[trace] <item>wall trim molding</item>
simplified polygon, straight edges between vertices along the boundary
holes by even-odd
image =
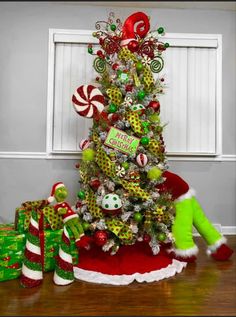
[[[226,235],[236,235],[236,226],[223,226],[220,224],[213,224],[214,226],[221,234]],[[194,228],[193,233],[193,235],[199,237],[200,235]]]
[[[36,152],[6,152],[2,151],[4,152],[0,152],[0,159],[65,159],[63,160],[72,159],[80,159],[81,155],[81,152],[67,153],[58,153]],[[227,154],[215,157],[203,156],[172,156],[167,154],[167,157],[169,161],[211,161],[209,162],[220,161],[224,162],[231,161],[235,161],[236,163],[236,155],[231,154]]]

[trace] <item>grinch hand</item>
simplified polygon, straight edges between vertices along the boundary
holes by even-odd
[[[62,182],[58,182],[52,186],[51,196],[47,199],[51,203],[56,199],[55,211],[59,213],[62,216],[64,225],[63,229],[61,245],[60,246],[56,267],[54,274],[54,280],[55,284],[60,285],[66,285],[71,283],[74,281],[73,264],[71,252],[71,245],[75,239],[75,245],[79,248],[83,248],[90,249],[90,242],[89,237],[85,236],[84,232],[77,213],[73,211],[70,205],[65,201],[68,195],[68,191],[66,187]]]

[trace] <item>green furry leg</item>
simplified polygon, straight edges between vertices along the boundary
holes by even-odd
[[[200,205],[195,197],[192,197],[191,200],[192,200],[193,212],[193,225],[209,246],[214,245],[215,245],[218,240],[222,239],[222,235],[219,233],[208,219],[205,214]]]
[[[193,240],[192,230],[193,218],[193,213],[192,202],[191,198],[175,202],[175,206],[176,212],[175,219],[174,223],[172,227],[172,231],[175,241],[175,246],[176,248],[175,253],[181,256],[189,256],[197,253],[198,250]]]

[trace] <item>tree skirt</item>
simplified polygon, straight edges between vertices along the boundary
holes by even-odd
[[[76,279],[94,283],[118,285],[126,285],[131,283],[135,280],[139,282],[149,282],[158,281],[173,276],[177,273],[180,273],[187,264],[186,262],[181,262],[170,258],[163,247],[157,255],[153,255],[150,247],[147,243],[141,242],[137,242],[136,244],[127,246],[122,246],[115,255],[111,255],[107,252],[102,251],[102,249],[94,246],[89,250],[81,250],[79,256],[79,265],[74,267],[74,274]]]

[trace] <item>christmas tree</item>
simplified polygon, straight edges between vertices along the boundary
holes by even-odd
[[[91,240],[105,251],[115,254],[121,245],[131,245],[138,241],[144,241],[149,244],[154,254],[158,254],[161,244],[172,241],[171,228],[174,217],[174,209],[170,194],[162,185],[165,179],[162,175],[168,168],[164,142],[162,134],[164,126],[160,119],[160,107],[159,96],[164,93],[164,78],[154,78],[154,73],[158,74],[163,69],[164,63],[162,56],[169,44],[161,41],[164,31],[163,26],[151,32],[148,16],[142,12],[136,12],[127,18],[123,24],[111,14],[107,21],[98,21],[95,26],[97,31],[92,34],[98,39],[100,46],[98,50],[89,45],[88,53],[95,56],[93,66],[98,73],[96,87],[92,85],[83,85],[76,90],[72,98],[74,108],[78,114],[84,117],[93,119],[93,125],[90,129],[88,139],[81,141],[80,146],[82,150],[82,160],[79,166],[80,182],[80,189],[76,206],[87,237],[87,242]]]

